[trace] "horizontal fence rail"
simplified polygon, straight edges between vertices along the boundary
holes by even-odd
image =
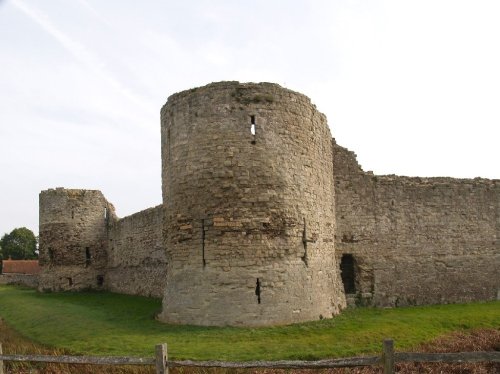
[[[494,362],[500,362],[500,351],[484,352],[486,351],[477,351],[473,352],[447,353],[394,353],[396,363],[397,362],[434,362],[451,363]]]
[[[500,352],[480,352],[440,353],[414,353],[394,352],[394,342],[388,339],[383,341],[383,353],[379,356],[357,357],[311,361],[290,360],[272,361],[258,361],[238,362],[216,361],[168,360],[167,351],[167,344],[162,344],[155,346],[155,358],[127,357],[62,356],[36,355],[12,355],[2,354],[2,346],[0,342],[0,374],[4,374],[3,361],[57,363],[72,364],[109,365],[145,365],[156,366],[156,374],[168,374],[168,368],[183,367],[199,367],[207,368],[211,367],[224,368],[254,368],[305,369],[318,369],[382,365],[384,369],[384,374],[391,374],[395,372],[394,364],[398,362],[429,362],[460,363],[485,362],[500,362]]]
[[[237,362],[215,361],[193,361],[189,360],[181,361],[168,361],[167,365],[169,368],[178,367],[206,367],[229,368],[259,368],[292,369],[314,369],[333,368],[346,367],[369,366],[379,364],[381,359],[380,356],[373,356],[369,357],[358,357],[320,360],[316,361],[303,361],[297,360],[285,361],[257,361]]]
[[[148,358],[137,357],[115,357],[93,356],[72,356],[62,355],[58,356],[52,355],[7,355],[2,353],[2,345],[0,341],[0,374],[4,374],[4,368],[3,361],[24,362],[60,363],[61,364],[77,364],[100,365],[144,365],[155,366],[157,374],[164,374],[168,373],[167,364],[167,344],[162,344],[155,346],[155,358],[147,357]]]
[[[69,356],[63,355],[59,356],[43,355],[0,355],[0,360],[19,362],[33,362],[52,363],[75,364],[106,365],[155,365],[155,358],[123,357],[76,356]]]

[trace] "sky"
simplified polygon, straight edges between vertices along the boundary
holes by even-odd
[[[22,225],[38,233],[38,195],[41,190],[58,187],[100,189],[122,217],[161,203],[160,109],[172,93],[218,81],[273,82],[307,95],[327,117],[332,134],[339,144],[355,152],[362,167],[375,173],[414,176],[435,176],[500,178],[500,0],[420,0],[264,0],[242,1],[229,0],[143,1],[121,0],[0,0],[0,236]]]

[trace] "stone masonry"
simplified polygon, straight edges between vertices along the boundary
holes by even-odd
[[[324,115],[318,112],[307,97],[272,84],[238,84],[227,82],[172,95],[162,110],[162,129],[163,199],[166,213],[164,230],[168,264],[166,290],[160,319],[168,322],[198,324],[267,325],[317,319],[337,314],[345,305],[334,249],[334,197],[331,136]]]
[[[499,180],[375,176],[362,170],[353,153],[333,142],[325,118],[305,96],[270,83],[250,84],[220,82],[172,95],[161,111],[163,204],[121,219],[116,217],[113,207],[98,190],[49,189],[40,193],[40,290],[104,289],[116,292],[163,298],[163,309],[158,318],[163,322],[205,325],[274,325],[326,318],[339,313],[348,303],[382,306],[393,306],[495,299],[499,289],[500,249],[500,184]]]
[[[114,218],[114,207],[108,203],[100,191],[67,189],[58,188],[40,192],[39,223],[39,262],[42,269],[39,282],[39,288],[43,290],[79,290],[89,288],[102,289],[107,259],[108,222]]]
[[[496,299],[500,284],[500,180],[402,177],[392,175],[378,176],[364,172],[358,164],[354,154],[334,143],[334,157],[337,219],[336,246],[339,263],[350,256],[353,260],[354,288],[351,295],[357,303],[379,306],[398,306]]]

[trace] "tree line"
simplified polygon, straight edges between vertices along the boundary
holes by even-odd
[[[2,269],[2,260],[5,259],[19,260],[34,259],[38,259],[37,244],[37,238],[32,231],[25,227],[13,229],[10,233],[3,235],[0,240],[0,274]]]

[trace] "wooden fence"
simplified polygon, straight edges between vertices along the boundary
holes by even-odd
[[[69,364],[112,365],[145,365],[156,366],[156,374],[168,374],[168,368],[181,367],[201,367],[206,368],[210,367],[227,368],[260,368],[301,369],[340,368],[379,365],[383,366],[385,374],[395,373],[394,365],[398,362],[443,362],[448,363],[493,362],[500,362],[500,352],[496,351],[490,352],[431,353],[412,353],[394,352],[394,345],[393,340],[388,339],[383,341],[383,350],[381,355],[375,356],[329,359],[314,361],[262,361],[240,362],[210,361],[192,361],[188,360],[182,361],[168,360],[167,351],[167,344],[160,344],[155,347],[155,358],[115,357],[69,356],[21,355],[2,355],[2,346],[0,342],[0,374],[4,374],[3,361],[32,362],[60,363]]]

